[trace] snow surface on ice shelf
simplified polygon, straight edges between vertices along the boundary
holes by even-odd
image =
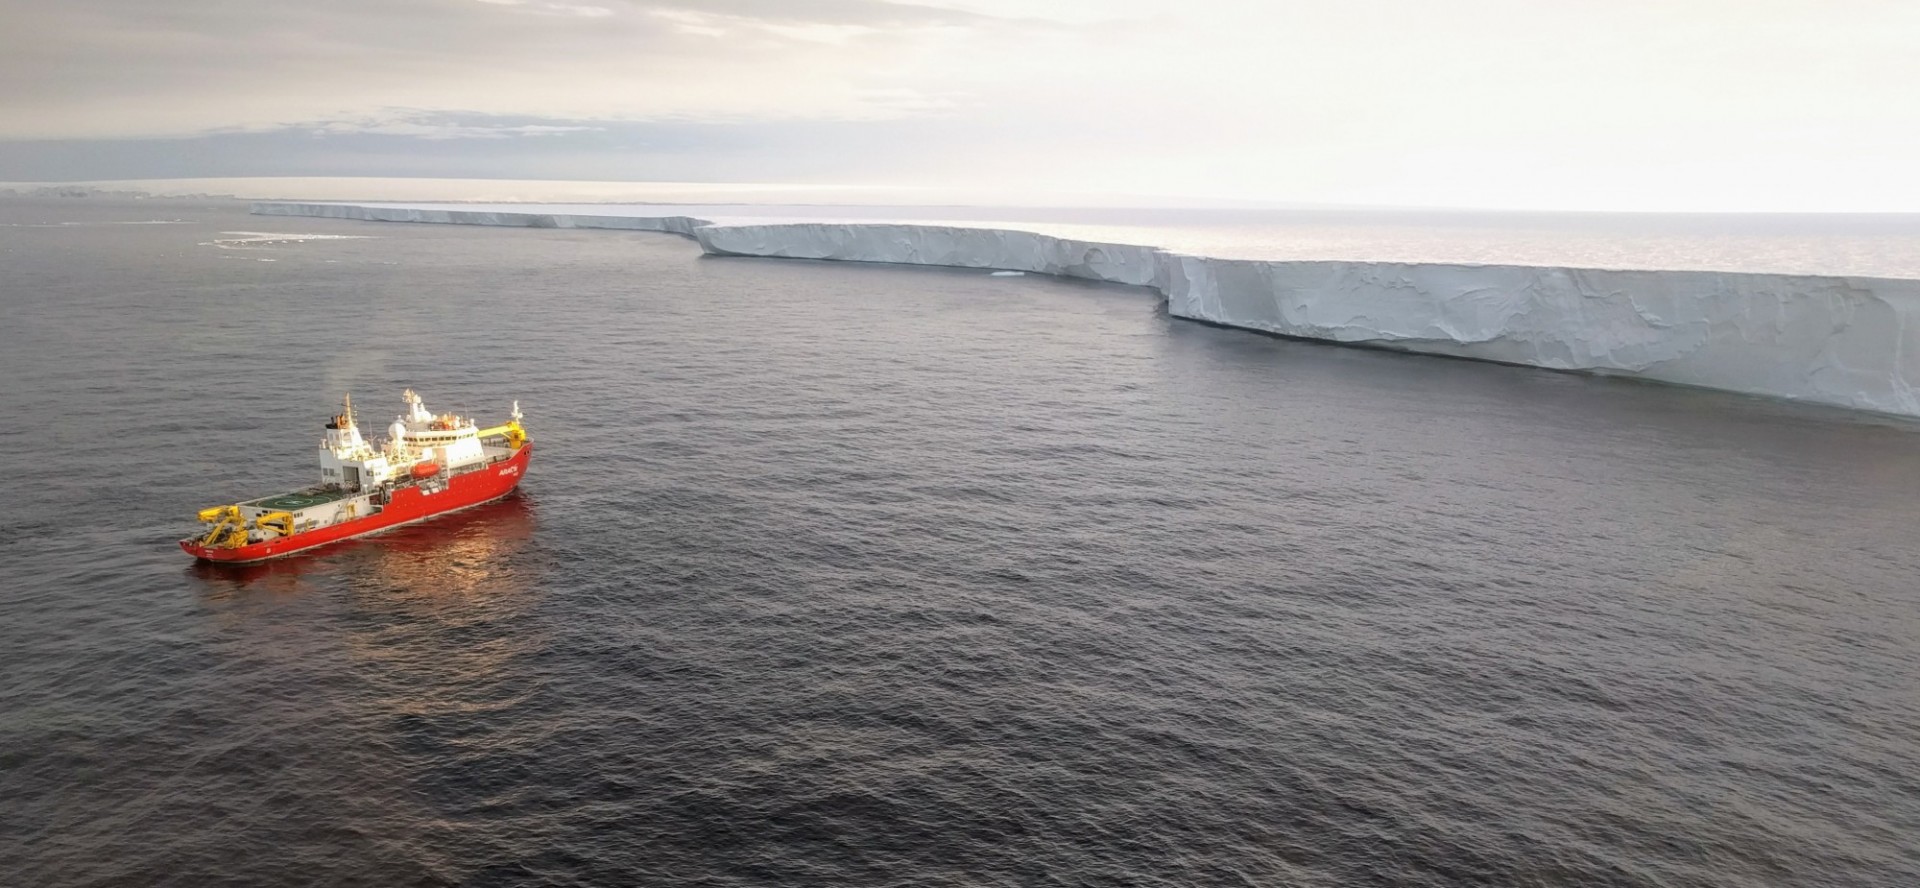
[[[1181,254],[1149,246],[1077,240],[1024,231],[963,225],[796,218],[787,220],[690,214],[720,208],[654,207],[653,212],[687,215],[640,215],[627,206],[614,215],[592,205],[530,208],[279,202],[256,202],[254,214],[504,226],[664,231],[692,238],[709,254],[912,264],[1030,272],[1153,288],[1165,296],[1175,317],[1296,337],[1559,369],[1621,375],[1920,417],[1920,280],[1703,271],[1617,270],[1511,265],[1223,259]]]

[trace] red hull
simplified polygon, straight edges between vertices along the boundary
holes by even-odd
[[[183,550],[197,558],[212,562],[238,564],[283,557],[344,540],[365,536],[495,500],[512,493],[525,474],[533,447],[530,443],[523,446],[508,459],[485,469],[451,477],[446,490],[429,494],[416,487],[406,487],[395,491],[386,507],[376,514],[286,537],[234,548],[210,548],[199,545],[197,540],[185,540],[180,543]]]

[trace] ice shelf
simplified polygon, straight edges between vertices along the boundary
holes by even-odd
[[[930,224],[813,221],[736,223],[681,216],[565,214],[371,204],[255,202],[254,214],[410,222],[660,231],[693,238],[707,254],[913,264],[1029,272],[1154,288],[1177,317],[1287,336],[1574,371],[1612,374],[1920,417],[1920,280],[1802,275],[1350,261],[1255,261],[1184,255],[1147,246],[1071,240],[1027,231]]]

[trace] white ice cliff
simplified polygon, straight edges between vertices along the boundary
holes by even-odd
[[[1920,280],[1686,271],[1650,271],[1366,262],[1229,260],[1177,254],[1151,247],[1078,241],[1022,231],[922,224],[800,222],[717,224],[690,216],[596,215],[326,203],[259,202],[255,214],[463,224],[663,231],[694,238],[708,254],[898,263],[1032,272],[1156,288],[1176,317],[1288,336],[1568,370],[1607,373],[1920,417]]]

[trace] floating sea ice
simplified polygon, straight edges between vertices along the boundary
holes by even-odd
[[[277,233],[234,231],[221,232],[234,237],[219,238],[200,245],[228,249],[263,246],[295,244],[313,241],[372,239],[373,236],[294,233]]]

